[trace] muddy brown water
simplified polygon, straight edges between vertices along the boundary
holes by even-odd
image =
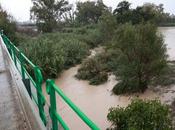
[[[164,41],[167,46],[168,52],[168,53],[170,60],[175,60],[175,27],[160,27],[159,30],[163,35],[164,37]]]
[[[96,86],[90,85],[89,86],[88,81],[81,80],[77,80],[74,76],[77,72],[78,69],[80,65],[71,68],[63,72],[59,78],[55,80],[56,83],[63,91],[81,110],[95,123],[102,129],[100,130],[104,130],[111,125],[111,123],[107,121],[107,117],[108,109],[112,107],[118,107],[116,106],[125,107],[130,103],[132,98],[138,97],[142,99],[153,99],[158,98],[163,102],[170,102],[175,96],[174,97],[175,86],[171,86],[165,90],[165,89],[161,90],[160,92],[156,92],[150,89],[148,89],[145,93],[141,94],[135,94],[131,96],[125,96],[127,95],[120,96],[112,95],[111,91],[113,87],[117,82],[112,74],[109,78],[108,81],[104,84]],[[57,108],[59,113],[62,117],[65,122],[67,123],[71,130],[89,130],[89,129],[77,115],[57,96]],[[168,27],[164,28],[159,28],[159,29],[163,34],[165,38],[165,43],[167,44],[168,52],[170,56],[169,58],[175,60],[175,27],[166,28]],[[97,49],[91,51],[91,56],[95,56],[94,55],[102,50],[102,48],[95,48]],[[47,95],[47,99],[49,102],[49,98]]]

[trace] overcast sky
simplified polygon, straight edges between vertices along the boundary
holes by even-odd
[[[32,5],[32,4],[31,0],[0,0],[0,2],[1,6],[9,12],[16,20],[21,21],[28,21],[30,18],[30,9]],[[164,4],[165,11],[170,13],[174,13],[175,15],[175,0],[127,0],[132,3],[132,7],[137,7],[135,6],[141,5],[146,2],[152,2],[150,3],[160,4],[160,3]],[[123,1],[121,0],[103,0],[104,2],[107,6],[112,6],[110,7],[115,8],[120,1]],[[77,0],[68,0],[70,4],[75,4]],[[78,0],[81,1],[87,1],[85,0]]]

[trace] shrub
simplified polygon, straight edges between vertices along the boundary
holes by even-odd
[[[84,27],[80,27],[82,28],[76,28],[75,31],[76,34],[83,34],[81,35],[86,34],[87,34],[87,29]]]
[[[112,39],[112,38],[115,33],[114,33],[117,27],[117,23],[116,19],[112,13],[108,11],[105,11],[100,18],[98,25],[98,27],[103,38],[103,41],[106,42],[107,42]]]
[[[108,75],[107,70],[108,70],[107,66],[104,62],[108,61],[107,60],[107,55],[106,57],[105,53],[101,53],[103,54],[97,54],[97,56],[93,57],[90,58],[85,60],[82,64],[78,70],[78,74],[77,72],[76,76],[78,79],[89,80],[90,82],[90,84],[94,85],[98,85],[103,83],[107,81],[108,79]]]
[[[67,68],[76,64],[79,64],[83,58],[85,58],[86,55],[87,57],[88,51],[86,50],[89,50],[88,46],[86,45],[87,44],[76,39],[67,39],[63,40],[63,38],[59,43],[60,47],[64,50],[66,57],[66,58],[65,62],[64,67]]]
[[[117,31],[115,36],[113,39],[112,43],[111,48],[120,51],[119,56],[116,57],[117,63],[117,65],[112,69],[114,69],[116,74],[119,78],[119,83],[114,87],[113,92],[117,94],[125,93],[138,92],[144,92],[147,88],[154,78],[158,77],[163,74],[163,70],[167,67],[167,62],[166,47],[163,40],[162,36],[157,34],[157,28],[153,25],[152,25],[148,23],[144,25],[142,24],[134,26],[130,24],[121,25],[121,26]]]
[[[155,85],[156,87],[156,85],[167,86],[173,84],[175,84],[175,62],[171,61],[170,62],[169,60],[168,65],[165,69],[164,67],[163,74],[153,79],[151,85]]]
[[[98,45],[102,43],[103,39],[102,35],[101,34],[98,29],[90,29],[92,30],[88,30],[86,35],[82,35],[82,36],[78,38],[88,44],[91,48],[97,47]]]
[[[61,72],[64,66],[65,62],[65,53],[63,49],[59,46],[58,46],[51,41],[47,39],[42,39],[38,38],[40,39],[32,40],[26,43],[22,46],[23,50],[25,53],[29,58],[32,62],[40,67],[45,78],[51,77],[49,78],[55,78],[57,76],[59,72]]]
[[[60,31],[64,33],[73,33],[74,29],[73,31],[73,28],[64,28]]]
[[[48,78],[56,78],[62,70],[74,65],[80,63],[83,58],[88,54],[88,46],[86,45],[87,44],[76,39],[71,36],[67,35],[67,37],[66,38],[66,34],[54,33],[56,34],[45,34],[40,36],[36,38],[32,38],[22,42],[21,44],[20,42],[20,47],[34,64],[35,64],[42,68],[41,69],[45,79]]]
[[[172,120],[170,114],[171,114],[168,106],[166,105],[161,104],[160,101],[157,100],[145,101],[137,99],[135,100],[133,100],[132,103],[125,108],[110,108],[107,117],[108,121],[110,121],[115,128],[113,129],[120,130],[172,130]]]

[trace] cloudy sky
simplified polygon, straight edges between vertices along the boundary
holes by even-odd
[[[16,20],[21,21],[28,21],[30,18],[30,9],[32,5],[32,4],[31,0],[0,0],[0,2],[1,6],[9,12]],[[169,12],[170,13],[174,13],[175,15],[175,0],[127,0],[130,1],[132,3],[132,7],[136,7],[137,5],[141,5],[146,2],[152,2],[150,3],[160,4],[160,3],[164,4],[165,11]],[[112,6],[110,7],[115,8],[120,1],[123,1],[121,0],[103,0],[104,2],[107,6]],[[76,2],[77,1],[87,1],[85,0],[67,0],[70,2],[68,3],[75,4]]]

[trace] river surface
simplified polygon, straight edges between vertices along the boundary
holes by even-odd
[[[160,27],[159,30],[163,35],[164,37],[164,41],[167,46],[167,49],[170,60],[175,60],[175,27]]]
[[[157,93],[157,92],[148,89],[145,93],[141,94],[136,94],[131,96],[127,95],[120,96],[112,95],[111,90],[113,87],[117,82],[112,74],[109,78],[108,81],[104,84],[96,86],[90,85],[89,86],[88,81],[81,80],[77,80],[74,76],[77,72],[78,69],[80,65],[76,66],[71,68],[63,72],[59,78],[55,80],[56,83],[63,91],[81,110],[95,123],[102,129],[100,130],[104,130],[111,125],[110,122],[107,121],[107,117],[108,109],[112,107],[116,107],[118,106],[125,107],[130,103],[132,98],[138,97],[142,99],[153,99],[158,98],[162,101],[165,102],[170,100],[174,97],[174,93],[175,87],[171,86],[172,89],[169,89],[165,91]],[[89,130],[89,129],[71,109],[58,97],[57,98],[57,107],[59,114],[60,114],[71,129],[72,130]],[[175,27],[164,27],[158,29],[163,33],[165,40],[165,44],[167,44],[168,51],[169,57],[171,60],[175,60]],[[91,56],[95,55],[97,53],[102,49],[100,48],[101,49],[92,50],[92,54]],[[48,98],[47,96],[47,100],[49,100]]]

